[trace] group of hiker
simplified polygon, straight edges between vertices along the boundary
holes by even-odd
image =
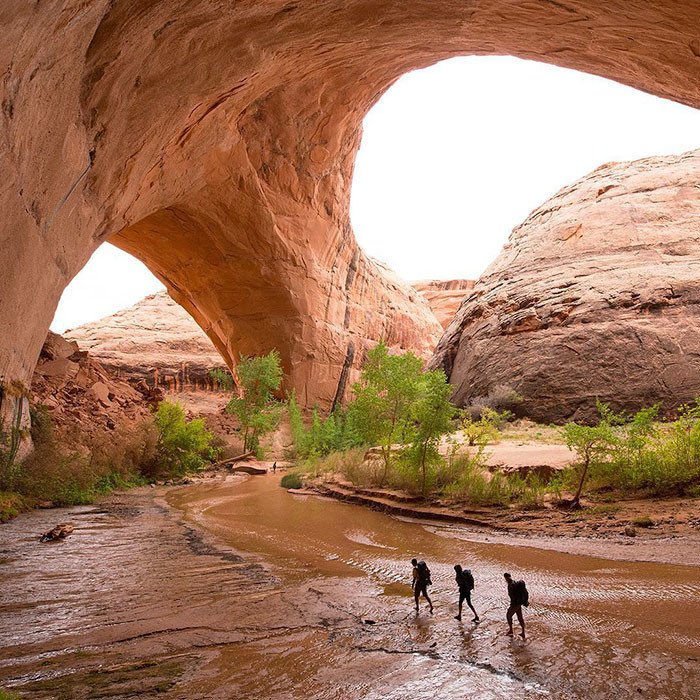
[[[506,617],[509,629],[507,634],[513,637],[513,617],[516,616],[521,628],[520,636],[525,640],[525,624],[521,607],[529,606],[529,595],[524,580],[513,580],[511,574],[506,572],[504,576],[509,598],[509,606],[507,610]],[[462,609],[465,601],[474,615],[472,621],[478,623],[480,619],[471,601],[471,595],[474,588],[474,579],[471,570],[462,568],[460,564],[454,564],[455,578],[459,591],[458,614],[454,617],[460,622],[462,618]],[[427,589],[432,583],[430,570],[425,561],[419,561],[414,558],[411,562],[413,566],[412,590],[414,595],[416,612],[419,612],[419,599],[422,594],[429,604],[429,613],[433,613],[433,605]]]

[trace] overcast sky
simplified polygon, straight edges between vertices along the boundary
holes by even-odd
[[[389,264],[406,280],[476,278],[498,253],[513,227],[557,190],[606,162],[677,153],[700,147],[700,112],[598,77],[509,57],[464,57],[450,60],[402,77],[367,115],[353,182],[351,216],[357,239],[367,252]],[[163,287],[141,263],[108,244],[102,246],[64,293],[51,329],[59,332],[112,313]]]

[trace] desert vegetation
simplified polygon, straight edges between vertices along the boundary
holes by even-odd
[[[7,520],[25,508],[40,503],[62,506],[90,503],[98,496],[113,490],[160,480],[170,480],[198,470],[216,458],[218,453],[213,435],[206,429],[202,419],[186,420],[184,409],[180,405],[162,401],[150,419],[133,426],[120,425],[109,435],[97,435],[79,449],[69,449],[55,436],[49,413],[41,406],[33,407],[31,415],[31,437],[34,450],[23,460],[18,459],[16,446],[22,437],[16,424],[0,434],[0,519]]]
[[[276,399],[275,395],[279,390],[282,380],[282,371],[279,353],[274,350],[263,356],[242,356],[236,368],[240,391],[230,400],[225,411],[236,416],[239,421],[245,451],[254,451],[258,457],[264,456],[260,442],[261,438],[278,428],[285,404]]]
[[[298,463],[297,473],[313,476],[339,474],[357,486],[396,489],[444,501],[478,505],[518,506],[534,509],[548,504],[578,508],[584,495],[602,500],[679,495],[700,496],[700,401],[680,408],[676,421],[659,422],[657,405],[629,415],[617,414],[605,404],[598,402],[599,419],[591,424],[569,423],[564,426],[529,426],[522,432],[511,422],[520,397],[507,387],[498,387],[488,402],[488,397],[460,411],[450,403],[451,388],[442,371],[424,372],[420,360],[412,354],[391,355],[381,343],[369,353],[359,382],[353,385],[353,397],[345,410],[338,410],[324,418],[315,408],[306,422],[293,394],[287,401],[294,448],[290,456]],[[568,445],[574,457],[571,467],[553,473],[550,478],[530,474],[507,473],[488,467],[484,451],[489,442],[523,439]]]

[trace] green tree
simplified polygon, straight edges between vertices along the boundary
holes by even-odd
[[[273,350],[265,356],[242,356],[236,369],[241,394],[232,398],[225,410],[236,416],[240,422],[244,440],[244,450],[259,450],[259,441],[262,436],[274,430],[279,423],[282,406],[273,395],[279,390],[282,379],[282,371],[279,353]]]
[[[457,411],[456,407],[448,400],[453,390],[442,369],[422,374],[420,397],[412,405],[411,416],[415,424],[415,430],[412,443],[409,448],[407,456],[412,465],[420,468],[422,479],[422,494],[426,496],[428,468],[438,463],[442,458],[439,452],[440,439],[445,435],[454,431],[453,419]]]
[[[577,491],[571,503],[572,508],[580,506],[580,497],[591,466],[604,462],[610,458],[611,452],[619,440],[614,425],[619,425],[621,417],[615,414],[604,404],[597,403],[601,417],[597,425],[592,426],[582,425],[572,422],[565,425],[563,433],[568,447],[576,451],[578,460],[577,467],[580,473]]]
[[[381,341],[376,347],[369,351],[362,370],[361,380],[353,385],[354,399],[349,409],[349,418],[363,443],[380,445],[384,464],[380,487],[386,480],[392,458],[392,446],[397,443],[413,442],[415,430],[411,417],[413,404],[419,396],[423,385],[422,361],[411,352],[400,355],[390,355],[385,344]]]
[[[231,374],[229,371],[222,368],[216,368],[208,371],[208,376],[211,378],[215,385],[225,391],[233,391],[235,387],[235,383]]]

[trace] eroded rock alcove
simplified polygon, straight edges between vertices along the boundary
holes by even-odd
[[[376,0],[253,2],[118,0],[67,0],[35,4],[9,0],[1,8],[2,128],[0,167],[3,172],[0,293],[0,379],[28,384],[61,292],[98,246],[107,239],[142,259],[200,324],[229,363],[239,352],[282,351],[288,386],[296,386],[303,400],[328,406],[339,399],[367,344],[381,337],[397,347],[427,348],[441,331],[423,301],[358,249],[349,222],[348,204],[354,157],[360,141],[362,116],[402,73],[459,54],[508,54],[592,72],[696,107],[700,106],[700,5],[694,0],[575,0],[548,2],[437,0],[397,3]]]

